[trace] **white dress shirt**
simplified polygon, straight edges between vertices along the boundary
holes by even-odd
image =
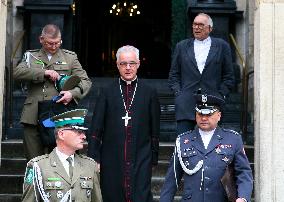
[[[69,156],[59,151],[57,147],[56,148],[56,153],[60,160],[63,166],[66,171],[66,172],[69,176],[69,162],[66,160]],[[71,155],[72,160],[73,158],[72,162],[72,166],[74,167],[74,155],[75,154]]]
[[[47,53],[48,60],[50,61],[52,57],[53,56],[49,53]]]
[[[202,41],[195,39],[194,42],[194,49],[195,57],[200,74],[202,74],[202,73],[204,69],[207,57],[208,56],[211,45],[211,39],[212,38],[208,37]]]
[[[211,131],[203,131],[200,129],[199,128],[199,132],[201,136],[205,149],[207,149],[207,148],[212,137],[214,133],[215,129]]]

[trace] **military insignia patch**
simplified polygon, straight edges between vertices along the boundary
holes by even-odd
[[[91,195],[91,190],[89,188],[86,192],[87,197],[88,199]]]
[[[32,184],[34,175],[34,171],[33,168],[29,168],[27,172],[26,171],[25,182],[27,184]]]
[[[58,191],[57,194],[57,198],[59,199],[63,197],[64,195],[62,191]]]
[[[189,142],[188,138],[187,140],[186,138],[184,141],[184,144],[188,144]]]
[[[222,160],[227,163],[230,159],[225,156]]]

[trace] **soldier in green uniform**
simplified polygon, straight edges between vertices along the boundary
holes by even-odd
[[[37,202],[41,201],[46,202],[50,201],[54,202],[58,201],[63,202],[69,201],[84,202],[102,202],[99,180],[99,172],[97,163],[92,159],[83,155],[76,154],[75,151],[83,148],[83,144],[86,139],[85,131],[87,128],[83,127],[85,114],[86,115],[88,110],[82,109],[76,109],[58,115],[51,118],[55,125],[56,148],[51,153],[34,158],[28,162],[25,175],[23,190],[22,202]]]
[[[38,130],[38,103],[42,101],[51,100],[53,96],[60,94],[63,97],[57,101],[66,105],[73,99],[76,103],[87,94],[92,84],[86,73],[82,68],[75,53],[64,49],[59,49],[62,43],[60,30],[57,25],[49,24],[43,28],[41,36],[39,38],[42,48],[38,50],[34,50],[28,51],[24,54],[23,61],[14,69],[13,73],[14,79],[21,81],[27,82],[27,97],[25,101],[21,117],[21,122],[24,126],[24,145],[26,156],[28,160],[37,156],[44,154],[44,148],[41,142]],[[79,77],[80,81],[78,85],[72,89],[67,91],[57,91],[54,84],[61,78],[61,74],[68,75],[75,75]]]

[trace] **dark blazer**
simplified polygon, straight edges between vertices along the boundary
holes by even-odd
[[[169,202],[173,201],[177,188],[176,184],[180,183],[182,176],[184,180],[183,192],[181,201],[194,202],[209,202],[213,201],[220,202],[227,202],[226,193],[220,181],[225,172],[226,169],[229,164],[233,165],[235,173],[237,192],[237,197],[244,198],[249,202],[251,198],[253,185],[252,172],[246,155],[243,148],[243,143],[240,135],[234,131],[220,128],[216,128],[207,149],[205,149],[197,127],[195,130],[184,133],[177,138],[176,145],[180,146],[180,150],[176,149],[167,173],[164,185],[161,192],[160,202]],[[200,160],[203,160],[203,166],[196,170],[197,172],[191,175],[187,174],[181,166],[181,160],[186,167],[186,168],[192,170]],[[181,159],[178,158],[178,153],[180,153]]]
[[[177,44],[173,55],[171,69],[169,75],[169,85],[176,95],[175,103],[176,111],[176,120],[195,120],[195,101],[192,94],[196,93],[201,87],[201,92],[223,97],[228,95],[231,89],[234,85],[234,77],[230,47],[228,43],[221,39],[211,37],[211,45],[203,72],[200,74],[195,57],[194,48],[194,38],[183,40]]]

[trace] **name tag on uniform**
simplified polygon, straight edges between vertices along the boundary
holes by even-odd
[[[58,65],[66,65],[67,63],[63,61],[56,61],[55,64]]]

